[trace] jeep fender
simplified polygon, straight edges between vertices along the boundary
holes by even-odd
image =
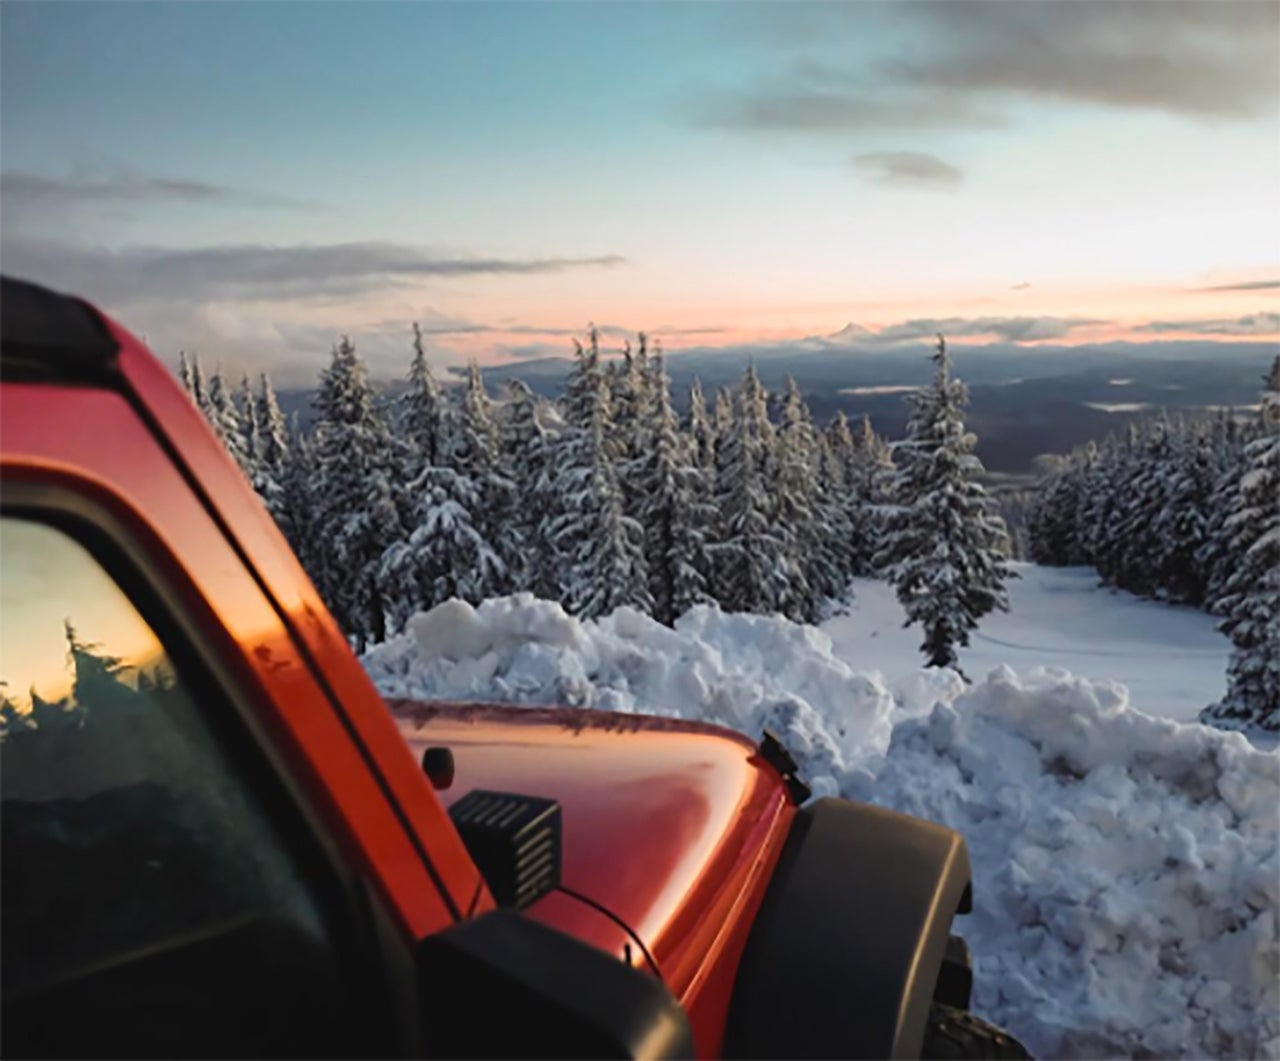
[[[734,987],[725,1039],[726,1056],[758,1058],[919,1058],[929,1008],[945,953],[953,915],[971,908],[970,869],[965,840],[952,830],[876,806],[825,797],[799,810],[750,934]]]

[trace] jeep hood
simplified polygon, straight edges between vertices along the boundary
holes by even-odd
[[[554,798],[561,803],[563,832],[562,885],[620,920],[660,968],[664,980],[679,994],[697,974],[699,964],[753,898],[790,822],[792,810],[783,783],[745,736],[719,727],[662,718],[589,710],[542,709],[393,701],[390,708],[416,757],[428,746],[445,746],[453,751],[456,770],[452,786],[438,794],[447,806],[475,788]],[[555,893],[532,906],[529,913],[602,943],[603,924],[590,931],[577,927],[603,915],[599,910],[567,909],[577,901]]]

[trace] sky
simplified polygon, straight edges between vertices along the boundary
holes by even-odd
[[[7,272],[92,298],[172,360],[182,347],[233,371],[267,369],[284,385],[311,381],[339,333],[350,333],[378,376],[403,373],[412,321],[420,321],[440,364],[495,363],[567,353],[590,321],[614,338],[645,328],[670,351],[789,343],[848,330],[851,346],[872,348],[923,339],[939,328],[972,342],[1077,343],[1192,337],[1224,340],[1280,338],[1280,12],[1276,3],[1050,0],[1046,2],[752,3],[44,3],[11,1],[0,6],[0,265]]]

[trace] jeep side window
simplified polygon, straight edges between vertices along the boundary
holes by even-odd
[[[255,785],[246,775],[246,761],[226,740],[227,705],[217,703],[209,682],[193,688],[123,590],[88,550],[61,530],[28,519],[0,518],[0,723],[2,982],[6,1050],[13,1053],[186,1054],[197,1041],[209,1055],[342,1052],[341,1012],[348,1008],[322,902]]]

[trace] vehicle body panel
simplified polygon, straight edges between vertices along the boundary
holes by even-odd
[[[562,808],[564,845],[563,886],[603,906],[629,927],[690,1015],[700,1056],[714,1055],[741,944],[795,811],[775,770],[761,759],[754,745],[740,734],[717,727],[671,719],[589,710],[546,709],[393,701],[389,705],[408,744],[418,756],[429,746],[448,746],[456,759],[453,784],[440,794],[447,806],[477,787],[558,799]],[[562,907],[554,918],[555,926],[579,934],[574,922],[581,909]],[[545,918],[538,903],[530,911]]]

